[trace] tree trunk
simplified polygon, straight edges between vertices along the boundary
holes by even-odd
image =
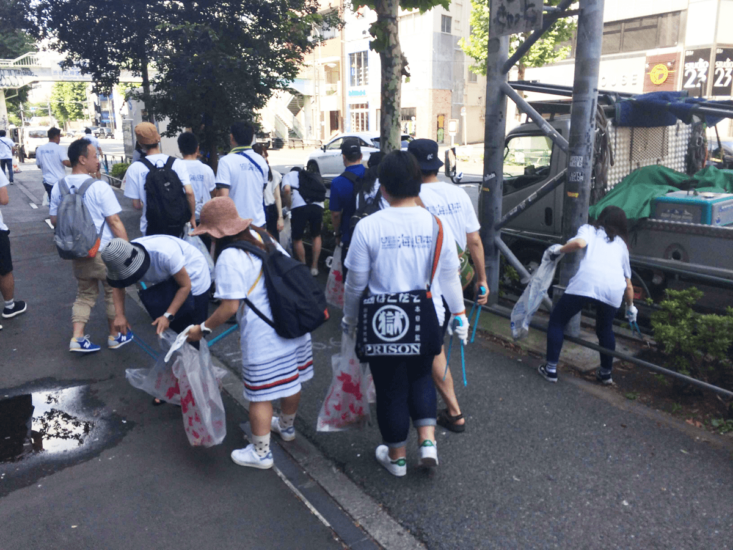
[[[204,147],[209,156],[208,163],[212,170],[216,173],[218,166],[218,143],[216,131],[212,124],[206,124],[204,128]],[[213,119],[205,115],[204,120],[208,121]]]
[[[381,63],[381,116],[380,149],[386,153],[400,149],[401,143],[400,113],[401,103],[401,81],[403,61],[398,32],[398,22],[399,0],[378,0],[375,7],[378,15],[377,23],[386,37],[386,47],[379,52]]]
[[[154,118],[152,108],[151,93],[148,69],[148,59],[147,55],[143,55],[141,62],[142,83],[143,91],[143,99],[145,106],[145,110],[143,114],[143,120],[150,122],[154,122]]]

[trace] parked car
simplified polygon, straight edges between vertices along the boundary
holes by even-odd
[[[24,149],[24,154],[28,157],[36,158],[36,148],[48,142],[48,131],[51,127],[34,127],[32,126],[23,128],[24,132],[23,139],[21,144]]]
[[[107,127],[98,127],[94,133],[95,136],[100,139],[114,139],[114,133],[112,129]]]
[[[325,179],[331,179],[341,174],[345,169],[342,158],[340,148],[345,138],[352,137],[357,138],[360,142],[363,157],[362,164],[366,165],[371,153],[379,151],[379,143],[380,137],[379,133],[373,132],[357,132],[353,133],[347,133],[338,135],[309,156],[306,167],[309,171],[318,173]],[[401,137],[401,149],[406,150],[408,143],[413,140],[412,136],[404,133]]]

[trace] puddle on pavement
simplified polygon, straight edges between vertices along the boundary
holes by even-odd
[[[48,455],[67,452],[82,448],[89,441],[94,429],[95,422],[80,415],[82,392],[85,387],[80,386],[60,390],[36,392],[12,397],[0,400],[0,463],[17,462],[36,455]]]

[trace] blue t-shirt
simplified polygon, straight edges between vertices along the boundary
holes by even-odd
[[[342,176],[338,176],[332,180],[330,192],[329,207],[330,211],[341,211],[342,213],[340,232],[342,244],[349,244],[351,239],[351,234],[350,221],[356,209],[355,201],[354,186],[350,180]],[[358,177],[363,177],[367,169],[363,165],[359,164],[346,167],[346,171],[352,172]]]

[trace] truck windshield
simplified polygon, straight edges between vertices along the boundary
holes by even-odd
[[[510,137],[505,146],[504,165],[504,195],[509,194],[544,180],[550,175],[552,152],[552,141],[544,135],[516,135]]]
[[[29,131],[29,137],[32,138],[42,139],[47,137],[47,131],[45,130],[31,130],[33,131]]]

